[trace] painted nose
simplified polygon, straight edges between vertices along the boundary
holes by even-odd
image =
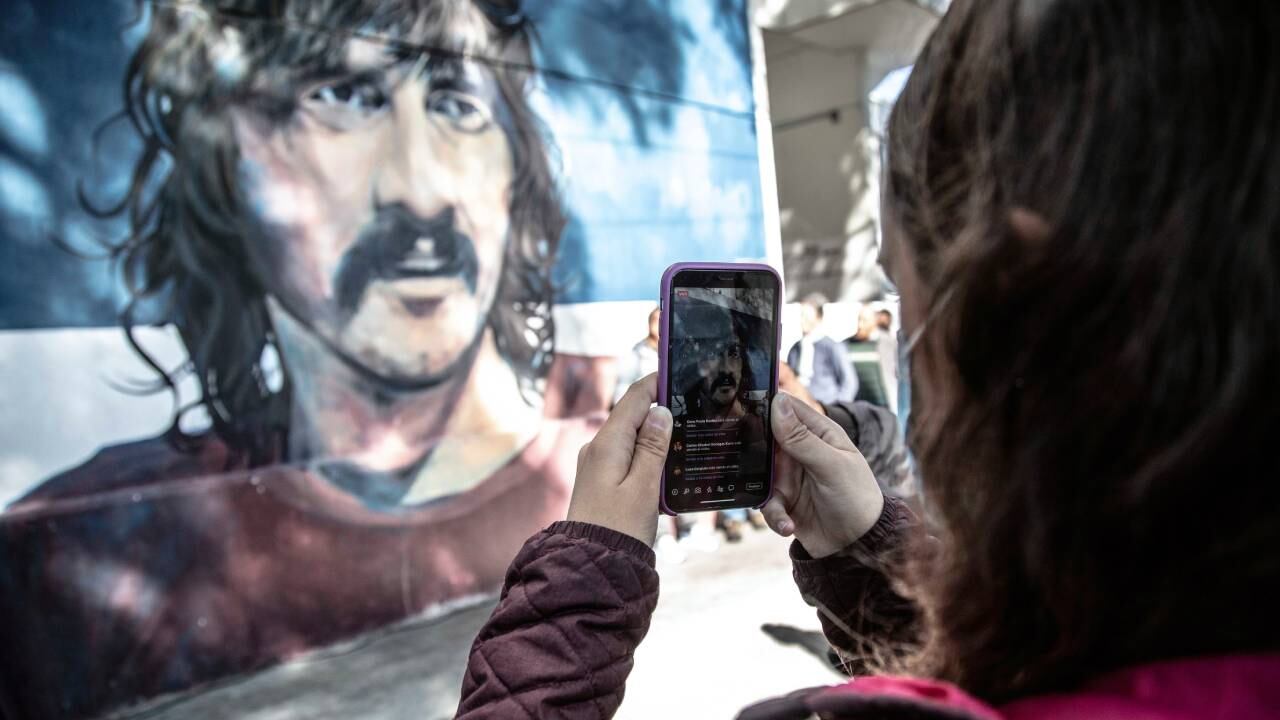
[[[374,190],[374,202],[380,206],[398,204],[405,206],[419,217],[433,217],[454,205],[450,193],[453,184],[440,152],[443,139],[429,118],[423,84],[417,81],[407,81],[395,95],[389,136],[382,149],[382,160]]]

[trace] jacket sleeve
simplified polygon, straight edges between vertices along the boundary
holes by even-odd
[[[875,526],[856,542],[841,552],[816,560],[795,540],[791,547],[793,575],[804,601],[816,608],[826,638],[844,662],[844,669],[850,674],[866,674],[869,663],[882,649],[909,645],[918,640],[917,608],[893,588],[889,570],[897,560],[907,532],[916,520],[903,500],[886,496],[883,511]]]
[[[907,457],[907,453],[896,415],[887,409],[864,401],[849,403],[839,402],[822,405],[827,415],[844,429],[854,444],[865,457],[885,495],[901,498],[914,498],[918,493],[918,488]]]
[[[625,681],[633,665],[633,651],[646,633],[659,594],[653,551],[637,539],[599,526],[573,522],[558,522],[528,540],[509,568],[498,605],[472,645],[456,717],[468,720],[553,717],[603,719],[612,717],[623,699]]]

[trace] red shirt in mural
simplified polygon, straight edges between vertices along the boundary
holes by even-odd
[[[108,448],[85,465],[49,481],[11,509],[3,524],[0,606],[7,624],[3,669],[13,706],[25,716],[74,717],[261,667],[426,612],[447,611],[449,603],[497,590],[512,556],[530,534],[565,515],[578,449],[593,435],[600,419],[546,420],[539,435],[519,455],[471,490],[421,506],[374,511],[312,471],[283,465],[257,469],[228,467],[228,448],[210,437],[194,454],[176,453],[163,438]]]

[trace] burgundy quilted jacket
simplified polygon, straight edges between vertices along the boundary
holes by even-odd
[[[511,566],[500,603],[473,645],[457,717],[468,719],[610,718],[620,705],[634,649],[645,634],[658,594],[653,552],[637,540],[597,526],[561,521],[530,539]],[[806,689],[744,709],[739,720],[869,720],[1280,720],[1280,654],[1179,659],[1107,673],[1068,693],[1031,697],[995,709],[947,684],[922,679],[868,676],[840,686]],[[804,597],[817,607],[827,638],[847,658],[861,655],[851,637],[897,635],[912,631],[912,608],[890,590],[884,575],[875,569],[880,558],[893,551],[910,516],[898,499],[886,498],[886,510],[871,532],[844,552],[821,560],[811,559],[797,543],[792,546],[794,576]]]
[[[623,699],[625,681],[633,665],[633,651],[644,636],[657,601],[658,584],[653,551],[638,540],[596,525],[560,521],[530,539],[512,563],[498,606],[472,646],[457,718],[611,718]],[[890,590],[885,575],[875,569],[876,559],[893,550],[911,516],[901,501],[886,497],[886,509],[873,529],[844,553],[814,561],[797,542],[792,545],[793,572],[803,597],[817,608],[828,640],[848,658],[859,655],[851,637],[895,635],[910,631],[913,609]],[[820,699],[823,710],[842,712],[835,717],[966,717],[962,714],[934,711],[906,699],[848,695]],[[813,689],[746,709],[742,718],[808,718],[823,689]]]

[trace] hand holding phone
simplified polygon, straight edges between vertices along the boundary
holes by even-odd
[[[773,530],[783,536],[794,535],[814,558],[825,557],[841,550],[856,541],[875,525],[883,508],[883,494],[866,460],[837,423],[796,398],[782,393],[774,400],[772,418],[773,431],[781,451],[778,459],[774,493],[763,509],[766,521]]]
[[[657,395],[657,376],[651,374],[632,385],[615,407],[593,440],[579,451],[575,484],[566,519],[602,526],[634,537],[649,545],[654,543],[657,518],[653,510],[652,498],[658,487],[671,435],[671,416],[665,407],[651,407]]]
[[[662,312],[659,348],[659,403],[670,408],[673,418],[673,432],[660,495],[660,509],[667,514],[763,506],[772,491],[774,443],[769,418],[770,405],[777,390],[781,279],[771,267],[753,264],[683,263],[670,266],[661,283]]]

